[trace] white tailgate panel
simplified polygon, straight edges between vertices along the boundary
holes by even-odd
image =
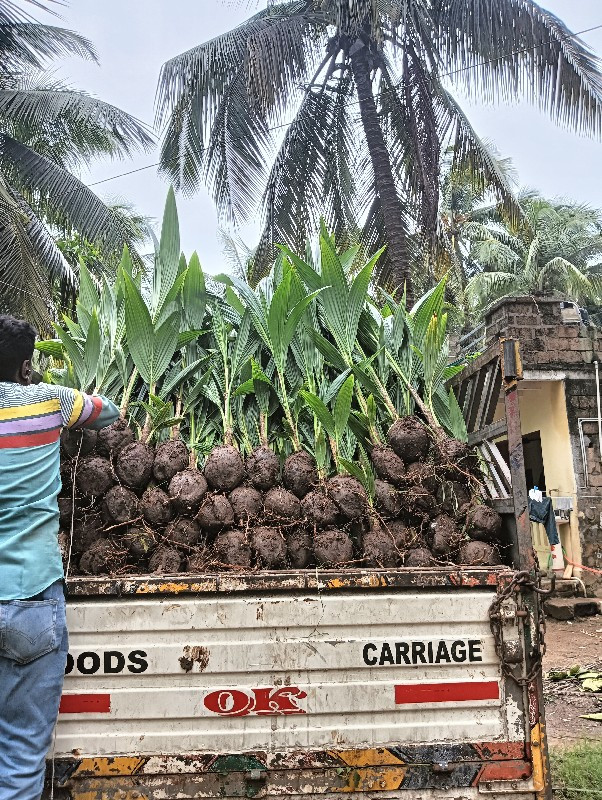
[[[401,743],[509,741],[522,738],[522,727],[506,720],[503,690],[487,614],[493,595],[490,591],[409,594],[377,592],[347,594],[195,597],[72,601],[67,608],[72,643],[56,743],[56,755],[105,755],[127,753],[238,752],[256,750],[274,752],[375,747]]]

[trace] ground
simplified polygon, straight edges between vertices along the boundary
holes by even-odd
[[[582,692],[577,681],[549,681],[544,679],[544,695],[546,702],[546,716],[548,740],[552,747],[564,747],[571,746],[584,739],[602,741],[602,723],[579,718],[583,714],[602,712],[602,695]],[[571,622],[548,619],[546,636],[547,650],[544,659],[544,675],[551,669],[567,669],[576,664],[602,672],[602,615],[572,620]]]

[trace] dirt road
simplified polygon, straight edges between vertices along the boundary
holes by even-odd
[[[594,694],[581,691],[579,683],[575,681],[563,681],[557,682],[544,679],[544,695],[546,703],[546,715],[548,739],[551,745],[555,747],[572,745],[579,740],[585,739],[602,741],[602,723],[579,718],[583,714],[602,712],[602,694]],[[602,615],[563,622],[548,619],[546,636],[547,650],[544,660],[544,675],[551,669],[565,670],[576,664],[602,672]]]

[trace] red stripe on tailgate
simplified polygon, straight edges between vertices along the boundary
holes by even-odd
[[[499,686],[497,681],[488,681],[486,682],[458,682],[454,683],[406,684],[395,686],[395,704],[412,704],[442,702],[453,702],[487,700],[499,700]]]
[[[106,713],[110,712],[110,702],[111,698],[110,694],[67,694],[62,696],[60,703],[59,713]]]

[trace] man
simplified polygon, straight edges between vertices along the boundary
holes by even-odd
[[[58,544],[59,518],[57,497],[61,487],[59,441],[62,427],[101,429],[118,419],[118,410],[112,402],[99,396],[89,396],[72,389],[44,384],[32,385],[32,362],[36,332],[27,322],[8,316],[0,316],[0,800],[39,800],[43,786],[46,753],[49,749],[58,713],[68,649],[62,560]]]

